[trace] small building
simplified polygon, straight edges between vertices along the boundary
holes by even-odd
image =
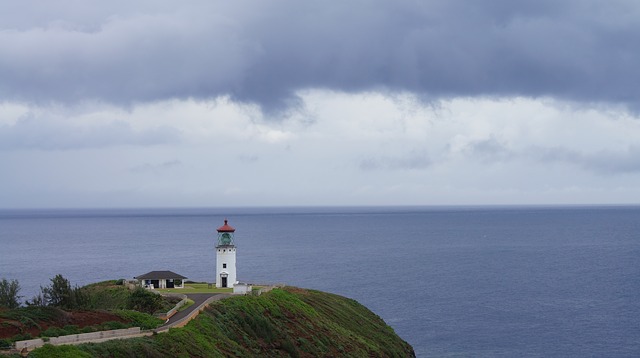
[[[252,291],[252,285],[247,283],[242,282],[238,282],[234,284],[233,289],[233,294],[250,294]]]
[[[152,271],[145,274],[135,277],[134,278],[139,281],[140,285],[143,287],[152,289],[161,288],[184,288],[184,281],[187,277],[178,274],[171,271]]]

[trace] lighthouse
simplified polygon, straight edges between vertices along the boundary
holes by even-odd
[[[236,248],[234,242],[234,235],[235,229],[229,225],[226,219],[224,221],[224,225],[217,229],[218,235],[216,248],[217,252],[216,261],[216,287],[221,288],[232,288],[236,281]]]

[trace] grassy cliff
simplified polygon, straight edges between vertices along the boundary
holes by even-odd
[[[73,346],[46,346],[31,353],[30,357],[213,357],[229,356],[250,357],[256,356],[277,357],[285,356],[300,357],[332,357],[339,356],[362,357],[415,357],[412,347],[400,338],[395,333],[383,320],[356,301],[332,294],[289,287],[272,291],[261,296],[239,296],[215,302],[187,326],[149,337],[110,341],[104,343]]]

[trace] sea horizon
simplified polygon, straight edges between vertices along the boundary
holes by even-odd
[[[640,344],[633,333],[640,319],[640,289],[634,281],[640,271],[637,261],[640,251],[640,207],[635,205],[545,206],[425,206],[194,208],[24,209],[0,211],[0,242],[4,247],[0,264],[0,276],[20,281],[26,299],[58,272],[78,285],[110,279],[129,278],[154,270],[170,270],[186,276],[189,280],[211,282],[215,271],[214,232],[227,218],[236,231],[238,276],[241,281],[276,282],[335,293],[357,300],[382,317],[404,339],[414,346],[418,356],[462,355],[471,356],[583,356],[587,353],[615,357],[631,357],[640,353]]]

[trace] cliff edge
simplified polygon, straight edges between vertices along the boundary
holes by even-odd
[[[338,295],[323,292],[292,287],[286,287],[258,296],[238,296],[213,303],[201,314],[183,328],[172,329],[166,333],[145,337],[74,346],[45,346],[30,353],[29,357],[221,357],[227,356],[246,357],[335,357],[339,356],[362,357],[416,357],[413,348],[403,340],[379,317],[358,302]]]

